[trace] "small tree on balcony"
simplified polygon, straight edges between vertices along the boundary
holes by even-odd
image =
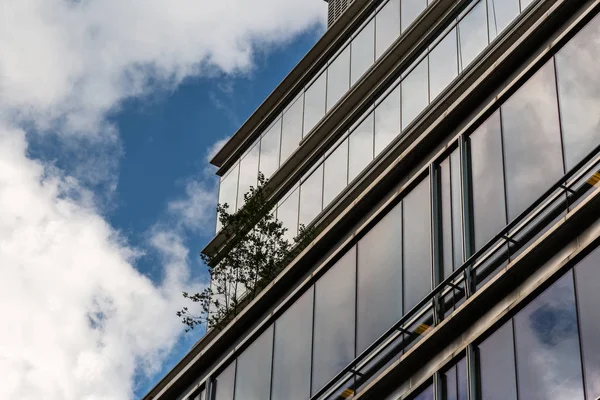
[[[260,173],[257,187],[251,187],[249,192],[244,195],[245,205],[235,213],[229,213],[229,204],[219,204],[216,209],[226,243],[236,242],[232,248],[223,252],[218,259],[213,256],[202,255],[203,260],[208,267],[211,280],[210,285],[199,293],[191,294],[184,292],[183,297],[193,303],[199,304],[200,315],[193,314],[188,307],[183,307],[177,314],[190,331],[199,325],[204,324],[210,329],[223,327],[237,316],[244,306],[257,296],[259,292],[277,276],[291,259],[306,247],[314,236],[313,231],[301,227],[299,235],[290,242],[286,236],[287,229],[268,207],[268,192],[265,186],[268,181]]]

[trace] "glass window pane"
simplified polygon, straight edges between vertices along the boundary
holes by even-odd
[[[245,203],[245,195],[249,193],[250,187],[256,187],[257,185],[259,154],[259,144],[257,143],[244,157],[241,161],[240,165],[239,182],[238,194],[237,209],[242,208]]]
[[[402,22],[401,27],[403,32],[407,29],[414,20],[426,9],[427,5],[427,0],[402,0],[401,20]]]
[[[465,69],[486,47],[488,43],[488,37],[485,0],[481,0],[460,22],[458,26],[461,62],[461,70]]]
[[[324,164],[324,182],[323,205],[325,207],[347,186],[348,164],[348,139],[346,139],[329,155]]]
[[[326,102],[326,73],[322,73],[311,85],[305,92],[303,135],[302,137],[306,136],[323,117],[325,114]]]
[[[555,81],[553,63],[548,63],[522,86],[502,107],[502,120],[504,147],[506,160],[506,182],[509,220],[513,219],[523,211],[563,175],[563,165]]]
[[[400,134],[401,127],[400,114],[400,86],[399,86],[391,92],[375,109],[375,155],[379,154],[392,140]]]
[[[282,223],[287,230],[285,235],[287,240],[292,243],[295,236],[297,235],[298,231],[299,203],[299,190],[297,187],[279,206],[277,212],[277,217]]]
[[[443,278],[448,277],[453,271],[453,248],[452,225],[452,188],[451,183],[450,156],[441,163],[439,168],[440,180],[441,221],[442,227],[442,238],[441,242],[442,248]],[[436,282],[438,285],[440,282]]]
[[[519,0],[488,0],[488,10],[489,32],[490,38],[493,39],[505,29],[520,13],[519,4]]]
[[[239,164],[238,164],[230,170],[226,176],[222,178],[220,182],[219,195],[219,204],[223,205],[226,204],[228,205],[228,213],[231,214],[235,213],[236,209],[237,201],[238,177],[239,173]],[[221,224],[217,216],[217,232],[222,228]]]
[[[431,217],[429,180],[424,178],[406,197],[403,201],[404,241],[404,312],[406,313],[427,295],[431,289],[432,270],[431,272]]]
[[[215,400],[233,400],[236,364],[235,359],[216,379],[216,389]]]
[[[430,99],[433,100],[444,90],[448,87],[451,82],[458,76],[458,59],[457,44],[456,29],[452,29],[430,53],[429,57],[430,75]]]
[[[471,155],[473,210],[475,237],[475,246],[476,250],[480,249],[485,243],[491,239],[506,225],[504,187],[504,179],[502,155],[502,143],[500,129],[500,118],[497,111],[473,133],[469,139]]]
[[[460,152],[456,149],[451,155],[451,176],[452,220],[453,249],[454,265],[454,269],[460,267],[464,261],[463,252],[463,221],[461,181]]]
[[[428,59],[426,56],[409,74],[402,82],[402,128],[403,130],[426,108],[429,103],[428,76]]]
[[[272,400],[307,400],[310,396],[310,379],[312,335],[313,301],[313,289],[310,289],[297,300],[275,323],[274,359],[273,364]]]
[[[458,400],[457,387],[456,366],[453,366],[444,373],[442,375],[442,382],[443,400]]]
[[[300,211],[299,224],[307,226],[311,223],[316,216],[321,212],[322,208],[323,180],[323,165],[321,165],[301,184],[300,191]]]
[[[354,85],[363,74],[373,65],[375,52],[374,48],[375,44],[375,39],[374,20],[373,18],[352,41],[351,68],[351,85]]]
[[[462,358],[456,365],[457,377],[457,388],[458,400],[468,400],[468,384],[467,375],[466,358]]]
[[[205,394],[206,394],[205,390],[203,389],[197,397],[198,400],[206,400]]]
[[[434,399],[434,395],[433,386],[430,386],[414,398],[414,400],[432,400]]]
[[[281,150],[280,165],[297,149],[302,137],[303,104],[304,101],[301,95],[285,113],[284,111],[283,118],[281,145]]]
[[[368,164],[373,160],[373,113],[360,123],[360,124],[351,134],[349,137],[349,174],[348,181],[350,182],[363,171]]]
[[[526,9],[534,0],[521,0],[521,9],[522,11]]]
[[[329,111],[342,97],[349,89],[350,75],[350,46],[347,46],[328,67],[327,72],[327,111]]]
[[[361,353],[398,320],[402,314],[402,205],[398,204],[359,241],[357,246],[358,256],[357,278],[358,282],[357,341],[357,354]]]
[[[271,326],[264,332],[238,357],[237,364],[237,371],[235,383],[235,399],[262,400],[269,399],[271,379],[271,368],[273,341],[273,327]]]
[[[316,393],[325,384],[351,362],[354,356],[355,342],[354,338],[355,324],[354,318],[355,314],[356,256],[356,251],[354,247],[346,254],[322,277],[315,283],[315,305],[313,359],[312,380],[312,394]]]
[[[260,165],[259,170],[267,179],[271,177],[274,172],[278,169],[279,165],[280,140],[281,134],[281,119],[278,119],[270,128],[261,139],[260,148]]]
[[[515,365],[512,321],[509,321],[478,346],[478,352],[480,372],[481,400],[517,400],[517,394]]]
[[[556,54],[556,62],[558,86],[565,152],[565,158],[567,169],[571,169],[593,149],[600,144],[600,80],[598,69],[600,61],[600,17],[596,17],[562,49]]]
[[[575,400],[584,400],[576,308],[572,272],[569,272],[514,317],[519,398],[531,400],[560,400],[564,399]]]
[[[579,305],[582,348],[587,394],[589,399],[596,399],[600,397],[600,309],[600,295],[599,291],[600,285],[600,250],[596,250],[581,261],[575,269],[576,280]]]
[[[376,58],[379,58],[392,44],[400,35],[400,0],[391,0],[376,14]]]

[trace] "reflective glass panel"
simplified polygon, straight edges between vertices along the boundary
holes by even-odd
[[[485,0],[481,0],[460,22],[458,26],[459,43],[460,47],[461,70],[467,67],[486,47],[488,43],[488,36],[486,14],[486,7]]]
[[[364,169],[373,159],[373,113],[360,123],[360,125],[349,135],[349,174],[348,181],[351,182],[357,175],[361,173]]]
[[[322,73],[311,85],[306,91],[305,93],[303,133],[303,137],[307,135],[322,118],[325,114],[326,108],[326,73]]]
[[[404,312],[406,313],[427,295],[431,289],[432,270],[431,261],[431,217],[429,180],[424,178],[405,198],[403,202],[404,240]]]
[[[596,250],[579,263],[575,269],[575,273],[579,305],[579,315],[586,388],[589,399],[596,399],[600,397],[600,309],[600,295],[599,291],[600,285],[600,250]]]
[[[347,185],[348,165],[348,139],[346,139],[328,156],[324,163],[324,180],[323,203],[324,207],[328,205]]]
[[[519,4],[519,0],[488,0],[488,10],[489,32],[490,38],[493,39],[505,29],[520,13]]]
[[[565,157],[567,169],[571,169],[597,146],[600,144],[600,84],[600,74],[597,67],[600,61],[600,17],[596,17],[566,45],[556,54],[556,62],[559,98],[564,145]]]
[[[359,241],[357,246],[358,256],[357,278],[358,282],[357,339],[357,355],[363,351],[396,322],[402,316],[402,205],[398,204]]]
[[[476,250],[480,249],[485,243],[491,239],[506,225],[504,187],[504,177],[502,155],[502,144],[499,113],[497,111],[471,135],[469,141],[471,157],[473,214],[475,235],[475,246]]]
[[[379,58],[392,44],[400,35],[400,0],[390,0],[377,14],[375,19],[376,21],[376,58]]]
[[[517,390],[513,338],[512,321],[509,321],[478,346],[478,351],[480,374],[481,395],[482,400],[517,400]]]
[[[270,394],[271,374],[271,367],[273,343],[273,327],[271,326],[264,332],[238,357],[237,364],[237,370],[235,384],[235,398],[247,400],[263,400],[268,399]]]
[[[441,199],[442,245],[443,277],[446,278],[458,267],[462,264],[462,212],[460,178],[460,156],[458,148],[440,164],[439,175],[440,173],[440,201]]]
[[[457,379],[457,388],[458,400],[468,400],[468,384],[467,375],[466,358],[462,358],[456,365]]]
[[[408,75],[402,82],[402,125],[403,131],[425,108],[429,103],[428,76],[428,59],[426,56]]]
[[[215,400],[233,400],[234,392],[234,388],[236,368],[236,364],[235,359],[216,379],[216,389]]]
[[[220,182],[219,195],[219,204],[223,205],[226,204],[228,205],[228,213],[232,214],[236,212],[237,198],[238,181],[239,169],[239,163],[230,171]],[[220,222],[217,216],[217,231],[219,231],[222,227]]]
[[[443,396],[443,400],[458,400],[457,387],[456,366],[453,366],[444,373],[442,375]]]
[[[414,398],[414,400],[432,400],[434,399],[434,395],[433,386],[430,386]]]
[[[464,261],[463,250],[463,214],[462,205],[460,153],[457,149],[451,155],[451,192],[452,214],[452,223],[453,251],[454,269],[460,267]]]
[[[327,110],[329,111],[342,97],[349,90],[350,76],[350,46],[347,46],[328,67],[327,72]]]
[[[285,236],[290,243],[293,243],[293,238],[297,235],[298,231],[299,202],[299,189],[295,189],[279,206],[277,212],[277,217],[282,223],[287,230]]]
[[[279,165],[280,140],[281,134],[281,119],[278,119],[275,123],[265,134],[261,139],[260,144],[260,163],[259,170],[267,179],[271,177],[274,172],[278,169]]]
[[[322,210],[323,178],[323,166],[322,164],[301,184],[300,193],[300,210],[299,223],[308,226],[313,220]]]
[[[282,164],[297,148],[302,138],[303,105],[303,98],[301,95],[283,115],[283,119],[281,143],[281,152],[280,163]]]
[[[398,86],[375,108],[375,155],[379,154],[392,140],[400,134],[401,127],[400,114],[400,86]]]
[[[515,316],[514,320],[517,361],[518,390],[519,398],[531,400],[577,400],[584,400],[576,308],[572,272],[569,272],[545,291]]]
[[[508,209],[509,220],[514,219],[547,190],[563,175],[563,165],[555,80],[553,63],[548,63],[522,86],[519,90],[508,99],[501,109],[504,147],[506,163],[506,178]]]
[[[313,289],[311,288],[296,301],[275,323],[274,359],[273,363],[272,400],[307,400],[310,396],[310,379],[312,335],[313,300]]]
[[[206,394],[205,390],[203,389],[197,397],[197,400],[206,400],[205,394]]]
[[[352,85],[357,82],[360,77],[371,67],[374,62],[375,52],[374,45],[375,47],[375,24],[373,18],[352,41],[351,48],[352,46],[351,63],[351,83]]]
[[[322,277],[315,283],[315,304],[312,385],[313,394],[338,373],[354,358],[355,309],[356,261],[356,251],[354,247],[346,254]]]
[[[250,187],[256,187],[257,183],[259,160],[259,144],[257,143],[244,157],[241,161],[240,165],[239,182],[237,206],[238,209],[242,208],[245,203],[245,195],[249,194]]]
[[[445,36],[442,40],[429,54],[430,82],[430,99],[433,101],[458,75],[458,57],[457,46],[456,27]]]
[[[403,32],[407,29],[414,20],[426,9],[427,5],[427,0],[402,0],[401,20],[402,22],[401,27]]]

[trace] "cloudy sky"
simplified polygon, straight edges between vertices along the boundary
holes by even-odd
[[[0,0],[0,318],[0,357],[0,399],[88,400],[141,398],[187,351],[201,333],[185,334],[174,312],[182,306],[181,291],[200,289],[207,278],[197,254],[214,232],[214,209],[216,202],[216,178],[206,159],[248,117],[322,34],[327,9],[324,0]]]

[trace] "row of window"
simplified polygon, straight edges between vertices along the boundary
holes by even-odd
[[[505,323],[476,345],[476,360],[478,400],[515,400],[519,399],[536,400],[594,400],[600,397],[600,343],[597,338],[600,334],[600,312],[597,305],[600,300],[597,289],[600,285],[600,249],[596,249]],[[452,366],[440,372],[442,385],[440,399],[434,395],[433,387],[429,386],[413,399],[417,400],[467,400],[467,372],[465,359],[463,358]]]
[[[437,180],[422,179],[348,251],[237,358],[217,378],[217,400],[248,399],[308,399],[431,291],[434,271],[432,259],[432,207],[441,208],[443,262],[437,268],[446,276],[464,261],[464,240],[471,240],[478,249],[524,210],[567,171],[600,143],[600,76],[594,71],[600,59],[600,17],[596,17],[507,100],[466,139],[469,145],[453,151],[437,164]],[[467,196],[472,207],[468,212],[473,216],[473,237],[466,239],[461,196]],[[439,204],[433,204],[431,181],[440,189]],[[461,177],[465,168],[471,183],[470,192],[464,189]],[[467,165],[461,165],[460,159],[467,159]]]
[[[355,178],[374,157],[378,154],[436,97],[444,90],[451,81],[475,59],[481,52],[532,0],[503,0],[480,0],[475,8],[465,16],[461,16],[461,22],[432,49],[405,79],[350,136],[331,157],[326,177],[314,177],[303,191],[312,193],[312,188],[325,178],[334,185],[316,199],[301,212],[300,223],[308,224],[347,184]],[[256,185],[259,169],[268,179],[298,146],[302,138],[312,129],[374,62],[399,36],[427,6],[426,0],[389,0],[368,22],[317,78],[272,125],[232,169],[221,180],[219,203],[228,203],[232,212],[240,208],[250,187]],[[290,221],[291,232],[296,233],[298,221]],[[339,169],[342,163],[349,163],[343,172]],[[323,166],[317,174],[323,175]]]
[[[497,30],[505,28],[519,13],[519,4],[515,1],[513,10],[508,14],[510,1],[506,2],[490,17],[486,11],[487,4],[485,0],[475,0],[462,17],[446,34],[421,57],[414,67],[402,76],[399,83],[384,95],[357,125],[351,129],[346,138],[326,156],[323,162],[307,177],[302,180],[298,188],[294,189],[281,205],[278,217],[288,229],[291,237],[295,236],[299,225],[308,225],[351,182],[388,146],[391,141],[404,131],[414,120],[488,45],[495,36]],[[488,20],[494,22],[488,26]]]

